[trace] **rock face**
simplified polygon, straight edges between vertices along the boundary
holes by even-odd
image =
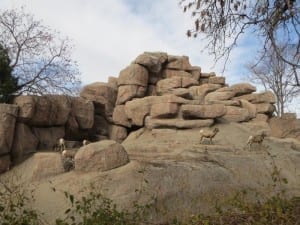
[[[43,150],[51,149],[52,150],[54,145],[60,137],[61,138],[65,136],[65,128],[61,126],[61,127],[42,128],[34,128],[33,131],[34,134],[37,138],[39,140],[38,145],[38,149]]]
[[[210,211],[213,207],[212,202],[221,201],[227,196],[246,189],[256,190],[264,194],[269,194],[273,182],[271,173],[276,166],[288,181],[287,188],[291,196],[299,194],[300,181],[297,174],[300,169],[299,142],[293,139],[282,140],[272,137],[266,137],[262,146],[254,146],[253,151],[246,151],[246,144],[249,137],[262,129],[276,137],[286,137],[299,138],[299,121],[290,115],[280,119],[273,118],[275,96],[270,92],[255,93],[256,88],[250,84],[244,83],[227,86],[225,79],[212,72],[208,73],[202,72],[200,67],[192,66],[187,56],[172,56],[161,52],[152,53],[146,52],[137,57],[128,67],[121,71],[118,78],[110,78],[108,83],[95,83],[84,87],[79,97],[53,97],[21,96],[15,99],[15,106],[0,105],[0,130],[1,138],[0,172],[6,172],[10,165],[11,156],[20,158],[37,148],[49,150],[56,140],[62,137],[66,139],[66,148],[77,148],[83,139],[103,140],[81,147],[75,156],[75,170],[65,173],[60,153],[36,153],[32,157],[12,169],[11,173],[19,172],[27,185],[33,185],[37,201],[36,208],[44,206],[47,217],[47,207],[54,204],[45,204],[42,194],[45,187],[50,187],[49,180],[62,190],[69,188],[75,193],[79,193],[91,183],[100,185],[105,195],[122,208],[130,208],[129,203],[149,200],[156,210],[151,211],[152,222],[164,225],[169,218],[183,218],[196,213]],[[200,144],[199,130],[207,127],[213,129],[217,127],[219,131],[213,140],[213,144]],[[58,199],[49,216],[60,215],[64,212]],[[146,194],[136,191],[137,187],[142,189]],[[51,198],[53,193],[47,193]]]
[[[35,136],[27,125],[23,123],[17,123],[16,126],[14,140],[11,152],[12,157],[15,162],[19,161],[20,160],[25,156],[30,153],[34,152],[37,149],[38,145],[38,138]]]
[[[20,109],[18,118],[21,122],[25,122],[32,126],[51,126],[64,125],[68,118],[71,111],[71,98],[66,96],[52,95],[46,95],[44,96],[20,96],[14,99],[14,103],[19,106]]]
[[[109,140],[105,141],[106,140],[90,144],[80,149],[75,156],[75,170],[80,171],[88,172],[93,171],[105,171],[113,169],[124,165],[128,163],[129,161],[128,155],[123,146],[114,141]]]
[[[186,118],[196,118],[211,119],[220,117],[224,115],[227,111],[225,106],[221,104],[215,104],[211,105],[183,105],[181,109],[183,117]]]
[[[10,152],[12,145],[14,137],[14,135],[15,125],[18,113],[18,107],[13,105],[5,104],[0,104],[0,155],[2,155]]]
[[[101,115],[105,115],[108,117],[112,115],[113,110],[117,96],[117,90],[112,85],[100,82],[96,82],[91,84],[84,87],[79,95],[83,98],[94,103],[95,109],[95,113]]]
[[[270,91],[255,93],[256,89],[252,84],[242,83],[231,85],[226,84],[225,77],[218,76],[215,72],[203,72],[201,67],[191,65],[187,56],[175,56],[162,52],[145,52],[140,55],[129,65],[120,72],[118,77],[109,77],[108,82],[97,82],[84,86],[79,97],[51,95],[39,96],[19,96],[14,99],[14,104],[20,109],[17,117],[18,125],[15,136],[11,128],[10,135],[14,136],[15,146],[11,149],[11,138],[6,137],[9,141],[0,140],[1,145],[8,145],[1,148],[0,152],[11,155],[12,159],[23,158],[27,153],[42,149],[50,150],[59,137],[70,141],[76,141],[82,143],[83,139],[95,141],[110,139],[120,143],[134,130],[144,127],[151,129],[163,128],[178,129],[192,129],[211,126],[219,123],[238,122],[263,123],[267,127],[269,119],[273,117],[275,97]]]
[[[41,179],[49,177],[60,174],[64,172],[64,170],[60,153],[36,153],[35,155],[34,153],[32,160],[31,160],[34,166],[34,170],[32,172],[32,181],[41,180]]]
[[[57,217],[63,217],[68,206],[64,205],[65,196],[49,191],[53,186],[58,190],[67,190],[76,196],[80,196],[91,191],[101,194],[110,199],[121,209],[131,210],[134,202],[142,205],[151,203],[149,222],[157,224],[165,224],[173,218],[183,219],[193,214],[214,212],[215,206],[212,202],[223,202],[234,196],[239,192],[246,190],[250,195],[259,193],[265,196],[270,196],[274,184],[272,172],[276,166],[288,183],[282,185],[289,196],[299,196],[299,189],[300,181],[298,177],[300,168],[300,155],[298,143],[285,138],[285,140],[269,137],[264,140],[262,148],[255,148],[250,152],[245,147],[249,135],[253,134],[253,130],[248,123],[216,124],[220,131],[213,140],[213,144],[199,144],[199,129],[151,129],[142,128],[131,133],[122,144],[122,150],[109,150],[111,146],[120,147],[121,145],[111,141],[93,143],[80,149],[75,157],[75,170],[63,174],[58,153],[38,153],[34,156],[7,173],[8,177],[13,174],[22,175],[18,182],[33,190],[33,194],[36,200],[32,203],[34,207],[44,212],[43,217],[49,221],[53,221],[53,215]],[[44,204],[55,200],[55,207],[51,204]],[[91,189],[91,184],[97,189]],[[126,155],[131,159],[129,163]],[[118,167],[120,161],[123,166]],[[124,157],[125,161],[119,160]],[[125,148],[127,154],[123,153]]]

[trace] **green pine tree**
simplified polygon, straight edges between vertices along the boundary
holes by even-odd
[[[13,76],[12,73],[12,69],[10,66],[10,61],[7,50],[1,45],[0,46],[0,103],[8,103],[12,100],[12,96],[18,89],[18,79]]]

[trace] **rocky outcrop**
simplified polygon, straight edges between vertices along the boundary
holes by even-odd
[[[73,97],[62,95],[53,95],[37,96],[27,95],[25,96],[19,96],[15,98],[12,105],[0,104],[0,136],[4,138],[0,138],[0,154],[9,154],[14,163],[21,162],[27,155],[40,150],[52,150],[54,145],[59,138],[63,138],[75,141],[79,139],[80,143],[84,138],[89,139],[90,131],[94,126],[94,122],[95,112],[93,102],[79,97]]]
[[[29,152],[41,149],[51,149],[59,137],[71,141],[81,141],[85,139],[95,141],[110,139],[120,143],[134,130],[143,127],[150,129],[162,128],[181,129],[190,129],[211,126],[217,123],[242,122],[260,123],[265,125],[272,116],[274,111],[275,96],[269,91],[256,94],[256,87],[247,83],[228,85],[225,78],[213,72],[202,72],[201,67],[191,65],[187,56],[175,56],[160,52],[145,52],[140,55],[129,65],[121,71],[118,77],[109,77],[108,83],[97,82],[84,86],[79,97],[60,96],[56,95],[34,96],[20,96],[14,99],[14,104],[19,108],[14,146],[11,150],[11,144],[1,151],[11,155],[13,159],[22,157]]]
[[[14,99],[14,103],[20,108],[18,117],[18,121],[23,122],[31,126],[55,126],[64,125],[68,119],[69,115],[71,111],[71,98],[66,96],[52,95],[46,95],[44,96],[20,96]]]

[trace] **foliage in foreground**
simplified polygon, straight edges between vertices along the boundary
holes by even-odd
[[[138,225],[143,218],[145,214],[147,206],[141,206],[137,204],[134,204],[134,211],[130,212],[126,210],[118,210],[116,204],[113,203],[113,201],[105,197],[99,193],[91,192],[86,196],[81,197],[81,199],[77,200],[75,199],[74,195],[71,195],[65,192],[65,196],[70,202],[72,206],[65,211],[66,218],[62,219],[56,219],[56,225],[120,225]]]
[[[293,225],[300,224],[300,196],[291,198],[287,198],[285,185],[288,181],[284,178],[281,178],[279,169],[275,166],[271,176],[273,183],[271,187],[273,195],[266,197],[254,191],[246,191],[238,192],[222,204],[218,203],[215,208],[215,213],[207,215],[200,214],[191,216],[184,222],[180,222],[182,218],[178,218],[160,225],[270,225]],[[112,200],[105,197],[97,190],[93,189],[87,195],[76,198],[74,195],[64,192],[65,196],[68,200],[70,205],[64,212],[64,218],[55,218],[55,225],[124,225],[155,224],[151,221],[147,220],[147,213],[151,205],[140,205],[133,201],[133,206],[131,211],[125,210],[120,210]],[[32,193],[26,191],[22,185],[16,185],[10,180],[0,181],[0,225],[45,225],[50,223],[42,220],[42,215],[37,210],[30,207],[30,203],[34,200]],[[54,187],[52,191],[56,191]]]
[[[286,199],[279,195],[274,196],[270,198],[265,202],[260,202],[259,200],[255,203],[250,203],[244,199],[246,193],[244,191],[243,193],[239,193],[222,207],[216,207],[216,213],[211,215],[203,215],[201,214],[191,217],[188,222],[185,223],[185,225],[271,225],[295,225],[300,223],[300,197],[295,197],[291,199]],[[182,224],[175,221],[176,222],[172,223],[177,225]]]

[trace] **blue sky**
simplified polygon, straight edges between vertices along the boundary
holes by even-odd
[[[73,58],[78,61],[79,69],[82,74],[82,82],[86,84],[98,81],[106,82],[109,76],[118,76],[120,71],[128,65],[140,54],[145,51],[163,51],[175,55],[186,55],[190,57],[191,65],[200,66],[204,72],[215,71],[218,75],[222,75],[222,60],[216,67],[212,68],[214,64],[213,57],[206,52],[200,52],[205,45],[204,41],[200,39],[189,39],[185,34],[187,29],[194,24],[189,14],[184,14],[178,4],[178,0],[87,0],[1,0],[0,5],[1,9],[25,6],[25,9],[35,15],[37,19],[42,19],[45,24],[74,40],[75,48]],[[255,38],[252,34],[248,34],[240,41],[240,45],[231,53],[231,58],[224,73],[227,83],[231,84],[247,81],[244,66],[251,58],[255,56],[256,43]]]

